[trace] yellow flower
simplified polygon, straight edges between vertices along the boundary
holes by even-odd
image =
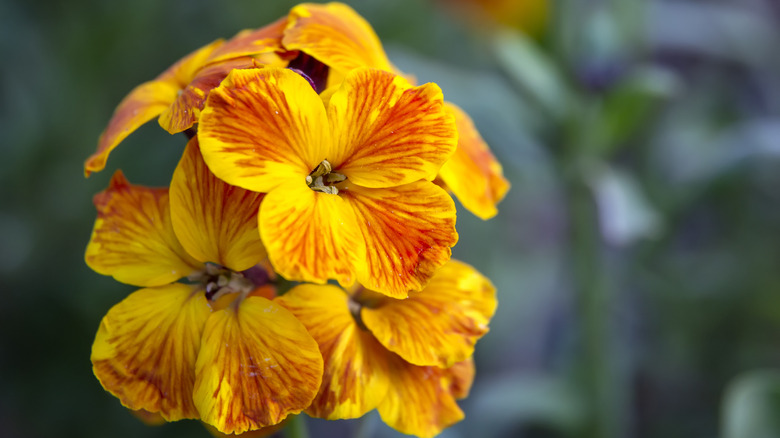
[[[262,195],[225,184],[210,174],[201,157],[196,137],[191,140],[176,170],[169,190],[132,185],[117,171],[107,190],[95,196],[98,217],[86,253],[87,264],[99,273],[114,276],[117,280],[143,287],[112,308],[102,320],[92,350],[93,371],[105,389],[118,397],[127,408],[160,414],[167,421],[196,417],[224,433],[240,433],[279,423],[289,414],[298,413],[309,405],[320,385],[323,365],[316,343],[293,314],[269,300],[270,296],[241,273],[266,259],[257,230],[256,217]],[[187,276],[191,284],[174,282]]]
[[[161,126],[171,133],[182,132],[196,124],[209,92],[221,82],[231,70],[262,66],[291,67],[308,76],[321,93],[325,87],[338,86],[349,72],[359,67],[370,67],[403,75],[389,61],[377,36],[369,24],[350,7],[341,3],[307,4],[294,7],[288,16],[259,30],[242,32],[226,43],[217,41],[194,52],[175,64],[154,80],[138,86],[121,102],[99,141],[98,150],[85,162],[85,175],[102,170],[109,154],[124,138],[144,123],[158,116]],[[444,104],[455,118],[460,136],[456,152],[444,167],[436,182],[454,193],[466,209],[484,220],[497,214],[496,206],[506,194],[510,184],[503,176],[501,166],[477,131],[468,115],[451,103]]]
[[[398,300],[364,290],[347,293],[335,286],[299,285],[275,300],[296,315],[317,341],[325,361],[323,383],[316,398],[306,412],[313,416],[328,419],[358,418],[376,407],[386,424],[404,433],[425,437],[436,435],[444,428],[462,419],[463,414],[455,401],[467,395],[474,373],[471,358],[476,341],[489,330],[487,326],[496,308],[495,290],[488,280],[470,266],[454,260],[440,268],[423,292],[411,292],[406,300]]]
[[[350,7],[341,3],[315,4],[308,3],[297,6],[291,10],[282,43],[286,50],[298,50],[311,56],[330,67],[328,84],[338,84],[341,78],[355,68],[370,67],[402,74],[389,61],[377,36],[369,24]],[[455,105],[446,102],[447,109],[455,118],[459,135],[457,151],[442,168],[437,181],[452,191],[466,209],[484,220],[497,215],[496,205],[502,200],[509,188],[509,183],[503,176],[502,167],[475,128],[469,116]]]
[[[201,109],[210,90],[218,85],[232,69],[249,68],[262,64],[277,65],[287,64],[277,54],[281,49],[282,32],[287,22],[285,18],[255,31],[243,31],[227,42],[218,40],[195,51],[177,62],[157,77],[136,87],[120,103],[99,140],[97,150],[85,162],[85,175],[102,170],[110,153],[130,134],[142,125],[158,116],[160,125],[172,134],[184,131],[196,124]]]
[[[286,68],[234,70],[209,96],[200,120],[199,135],[204,159],[215,175],[232,185],[267,194],[259,210],[259,229],[273,268],[287,279],[319,283],[334,279],[347,286],[356,280],[367,287],[402,299],[409,290],[420,290],[437,268],[446,263],[457,240],[454,203],[445,191],[429,181],[454,151],[457,138],[453,118],[444,109],[440,88],[433,84],[411,87],[403,78],[384,71],[363,68],[351,71],[326,104],[303,77]]]

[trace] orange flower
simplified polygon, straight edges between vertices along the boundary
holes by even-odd
[[[107,190],[95,196],[98,216],[86,254],[87,264],[99,273],[114,276],[117,280],[146,288],[134,292],[110,310],[101,322],[92,350],[93,371],[105,389],[118,397],[127,408],[160,414],[166,420],[173,421],[185,418],[199,418],[224,433],[240,433],[279,423],[289,414],[298,413],[310,404],[320,384],[323,366],[318,347],[303,325],[288,311],[268,299],[243,272],[266,259],[257,230],[256,217],[262,195],[225,184],[213,176],[203,162],[196,138],[192,139],[175,172],[170,189],[154,189],[129,184],[120,171],[115,174]],[[174,282],[187,275],[191,284]]]
[[[444,428],[462,419],[464,415],[455,402],[467,395],[474,373],[471,357],[475,342],[488,331],[487,325],[496,308],[495,290],[488,280],[470,266],[456,261],[451,261],[439,269],[423,292],[411,292],[406,300],[397,300],[365,290],[347,293],[335,286],[299,285],[275,300],[299,318],[319,344],[325,363],[323,382],[317,396],[307,411],[309,415],[329,419],[357,418],[376,407],[386,424],[404,433],[425,437],[436,435]]]
[[[111,151],[128,135],[144,123],[158,116],[161,126],[171,133],[182,132],[196,123],[209,92],[221,82],[231,70],[258,67],[263,65],[295,68],[311,77],[320,92],[327,86],[339,85],[348,72],[360,67],[370,67],[403,75],[389,62],[379,39],[370,25],[350,7],[341,3],[307,4],[294,7],[288,16],[259,30],[242,32],[226,43],[217,41],[196,51],[179,61],[155,79],[137,87],[121,102],[99,141],[98,150],[85,162],[85,175],[102,170]],[[456,152],[437,180],[440,185],[452,191],[466,209],[483,219],[492,218],[497,212],[496,205],[502,200],[510,186],[503,175],[501,166],[477,131],[468,115],[450,103],[445,104],[455,118],[460,136]]]
[[[130,134],[142,125],[158,116],[160,125],[172,134],[184,131],[193,126],[210,90],[218,85],[231,70],[238,68],[251,68],[260,64],[281,65],[286,63],[275,53],[281,51],[282,32],[287,22],[284,18],[261,29],[241,32],[228,42],[218,40],[193,52],[173,65],[153,80],[137,86],[120,103],[99,140],[97,150],[85,163],[85,175],[102,170],[110,153]]]
[[[401,74],[389,61],[377,36],[369,24],[350,7],[342,3],[314,4],[307,3],[297,6],[291,10],[282,43],[286,50],[297,50],[310,55],[331,68],[328,84],[338,84],[341,78],[356,67],[371,67]],[[502,200],[509,188],[509,182],[504,178],[501,166],[475,128],[469,116],[453,104],[446,103],[447,109],[455,118],[459,135],[457,151],[443,168],[439,176],[442,185],[450,189],[466,209],[483,219],[489,219],[497,213],[496,205]]]
[[[395,297],[404,298],[409,290],[420,290],[438,267],[446,263],[457,240],[454,203],[444,191],[430,181],[454,151],[457,137],[452,116],[445,111],[440,89],[432,83],[413,88],[405,79],[380,70],[354,69],[325,104],[304,78],[288,69],[269,68],[234,71],[210,94],[200,119],[199,136],[205,161],[216,176],[233,185],[257,192],[267,192],[259,213],[260,232],[275,270],[288,279],[320,283],[332,278],[347,286],[356,280],[367,287]]]

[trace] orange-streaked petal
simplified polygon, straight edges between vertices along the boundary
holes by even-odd
[[[158,121],[161,127],[172,134],[178,133],[190,128],[197,122],[208,95],[212,89],[218,86],[233,69],[244,69],[256,67],[256,61],[248,56],[243,58],[233,59],[207,66],[200,70],[184,89],[179,92],[177,98],[160,115]]]
[[[232,70],[222,84],[211,92],[201,116],[198,134],[204,159],[214,174],[227,183],[260,192],[267,192],[285,181],[292,179],[304,182],[306,177],[325,157],[324,152],[330,141],[324,105],[309,83],[304,78],[290,70],[275,68]]]
[[[276,433],[286,426],[288,419],[276,425],[263,428],[238,434],[228,434],[220,432],[217,428],[207,423],[202,423],[208,432],[215,438],[262,438],[274,435]]]
[[[426,287],[421,292],[410,292],[408,298],[403,300],[390,299],[384,300],[375,308],[366,307],[361,310],[362,319],[380,343],[412,364],[448,367],[466,359],[472,355],[476,341],[488,332],[488,323],[496,309],[495,289],[489,280],[469,265],[455,260],[451,261],[438,269]]]
[[[137,418],[147,426],[159,426],[167,423],[164,417],[158,412],[150,412],[143,409],[137,410],[130,410],[131,414]]]
[[[260,233],[275,271],[289,280],[323,283],[330,279],[335,279],[345,286],[351,285],[355,280],[354,265],[362,254],[364,246],[353,213],[340,196],[311,190],[304,182],[297,183],[293,182],[284,185],[267,194],[261,206],[259,223]]]
[[[441,89],[436,85],[431,83],[412,88],[404,78],[383,71],[370,69],[358,69],[349,74],[339,90],[330,97],[328,115],[331,124],[335,149],[328,157],[333,165],[354,183],[367,187],[387,187],[400,185],[426,178],[431,180],[456,149],[457,132],[453,117],[444,110]]]
[[[201,262],[213,262],[227,267],[235,271],[243,271],[262,261],[266,254],[260,238],[257,215],[264,194],[249,191],[227,184],[213,175],[203,161],[196,136],[189,143],[174,173],[170,190],[171,216],[174,230],[179,240],[188,253]]]
[[[352,315],[348,306],[349,296],[338,287],[327,285],[299,285],[289,291],[284,295],[276,299],[278,303],[288,309],[303,323],[319,345],[325,364],[325,371],[319,393],[306,412],[312,416],[331,420],[356,418],[375,408],[384,397],[388,389],[389,381],[386,357],[388,353],[374,338],[370,333],[359,327]]]
[[[142,409],[154,413],[158,412],[168,421],[199,417],[192,396],[196,358],[200,349],[202,330],[211,311],[203,293],[195,293],[192,286],[181,284],[173,284],[161,287],[137,290],[111,309],[101,322],[92,350],[93,371],[105,389],[120,399],[123,405],[134,410]]]
[[[142,84],[133,89],[120,103],[99,140],[97,151],[85,161],[85,175],[89,176],[91,172],[101,171],[105,166],[108,155],[131,133],[139,127],[162,113],[177,99],[179,91],[183,89],[190,81],[209,55],[223,43],[221,39],[197,50],[179,61],[153,80]]]
[[[445,106],[448,112],[452,114],[456,122],[459,136],[458,144],[456,152],[442,167],[439,173],[440,177],[465,208],[482,219],[489,219],[497,214],[496,206],[504,197],[510,186],[509,182],[504,178],[501,164],[498,162],[466,113],[454,104],[447,102]]]
[[[430,182],[420,181],[398,187],[381,189],[368,189],[354,185],[340,193],[354,211],[357,222],[366,244],[366,257],[360,259],[356,279],[365,287],[395,298],[406,298],[408,290],[422,290],[437,269],[449,260],[452,246],[456,244],[458,237],[455,227],[456,212],[453,200],[444,190]]]
[[[207,62],[209,64],[219,63],[219,62],[240,57],[257,55],[282,50],[281,41],[285,27],[287,26],[287,17],[283,17],[275,22],[255,30],[244,30],[240,32],[212,53]]]
[[[409,364],[396,355],[391,362],[391,382],[390,389],[382,402],[378,405],[378,410],[383,421],[391,427],[403,433],[424,438],[433,437],[449,426],[463,419],[464,415],[458,406],[450,390],[451,379],[445,370],[437,367],[423,367]]]
[[[144,287],[164,285],[185,277],[203,266],[188,255],[175,236],[170,217],[168,188],[151,188],[130,184],[120,171],[116,171],[108,188],[94,197],[94,203],[98,212],[91,238],[86,250],[85,258],[87,265],[100,274],[113,276],[118,281]]]
[[[347,5],[335,2],[322,5],[309,3],[299,5],[292,9],[289,15],[289,24],[284,33],[283,44],[287,50],[301,50],[344,74],[357,67],[370,67],[390,71],[394,70],[388,59],[376,34],[368,22]]]
[[[445,370],[445,374],[448,375],[450,383],[450,392],[456,400],[467,398],[471,388],[475,374],[475,366],[473,356],[463,361],[455,363],[449,368]]]
[[[196,377],[193,399],[203,421],[216,427],[220,432],[237,434],[277,424],[290,414],[296,414],[308,407],[320,386],[323,369],[323,361],[316,343],[292,313],[275,303],[261,297],[248,297],[238,307],[232,306],[212,314],[206,323],[196,367]]]

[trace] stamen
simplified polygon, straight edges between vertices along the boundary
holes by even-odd
[[[334,185],[347,179],[346,175],[333,171],[332,166],[326,158],[305,178],[306,183],[312,190],[330,194],[338,195],[339,189]]]

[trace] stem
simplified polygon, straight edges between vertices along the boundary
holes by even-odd
[[[597,158],[598,141],[588,134],[590,122],[599,116],[599,102],[591,96],[581,96],[582,105],[576,113],[575,121],[568,128],[568,144],[570,148],[562,158],[566,176],[569,201],[572,245],[571,251],[583,352],[581,385],[588,411],[583,437],[612,438],[624,436],[627,412],[625,405],[625,380],[616,361],[616,338],[612,319],[616,296],[609,284],[606,270],[604,248],[602,244],[597,205],[588,180],[589,164]]]
[[[377,415],[376,411],[372,411],[367,413],[362,417],[357,420],[357,426],[354,433],[353,438],[369,438],[374,436],[374,431],[377,424]]]
[[[602,257],[600,246],[596,207],[587,187],[579,182],[573,182],[571,189],[571,207],[574,269],[577,282],[581,330],[584,347],[583,379],[586,401],[591,410],[586,427],[587,436],[598,438],[611,438],[617,436],[615,405],[613,401],[615,390],[615,376],[611,365],[609,320],[610,296],[604,276]]]
[[[299,414],[291,417],[287,422],[284,433],[286,438],[308,438],[309,436],[308,431],[306,425],[306,421],[303,414]]]

